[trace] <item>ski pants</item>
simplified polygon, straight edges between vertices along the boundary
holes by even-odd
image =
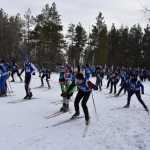
[[[44,85],[44,82],[43,80],[46,76],[46,81],[49,88],[50,88],[49,79],[46,75],[42,75],[41,78],[41,85]]]
[[[114,89],[114,94],[116,94],[116,87],[117,83],[115,82],[111,82],[110,94],[111,93],[113,92],[113,87]]]
[[[102,83],[102,79],[96,78],[96,85],[101,91]]]
[[[76,96],[74,104],[75,109],[75,113],[77,114],[81,113],[79,111],[79,104],[82,98],[82,106],[85,117],[85,121],[86,119],[88,122],[89,118],[89,114],[87,105],[86,105],[88,100],[91,93],[91,91],[87,92],[82,92],[84,91],[79,90]]]
[[[122,91],[123,90],[124,90],[124,94],[125,94],[127,90],[126,91],[126,86],[125,85],[121,85],[121,89],[120,87],[118,94],[119,96]]]
[[[22,79],[20,75],[18,70],[13,70],[11,73],[12,80],[14,81],[14,74],[17,73],[17,75],[20,79],[22,82]]]
[[[26,74],[25,77],[25,87],[26,95],[29,95],[30,94],[30,90],[29,86],[31,79],[31,75],[30,74]]]
[[[137,92],[132,91],[128,91],[127,104],[128,107],[130,104],[131,98],[133,94],[135,94],[138,100],[147,112],[148,108],[144,102],[141,97],[141,95],[140,91],[135,91]]]

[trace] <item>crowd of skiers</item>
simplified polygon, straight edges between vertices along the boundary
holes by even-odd
[[[75,90],[75,86],[77,86],[78,92],[74,101],[75,113],[72,117],[76,117],[80,115],[79,107],[79,103],[82,99],[82,106],[85,116],[86,123],[88,124],[89,120],[89,116],[88,109],[86,105],[87,102],[92,91],[92,89],[101,91],[102,89],[104,76],[105,78],[106,76],[107,82],[106,88],[109,88],[109,92],[110,94],[114,94],[114,96],[118,97],[123,90],[124,94],[128,93],[127,94],[127,102],[125,106],[122,107],[127,109],[130,105],[131,98],[134,93],[141,104],[145,110],[145,111],[149,113],[149,109],[148,108],[142,99],[141,94],[144,94],[144,87],[142,83],[146,80],[150,80],[150,70],[141,69],[137,69],[121,67],[114,68],[114,67],[106,67],[99,66],[95,67],[91,67],[88,65],[82,68],[78,67],[77,71],[75,73],[69,65],[66,65],[61,68],[60,76],[59,80],[61,87],[62,92],[61,95],[63,98],[63,105],[60,111],[64,111],[65,112],[69,110],[69,100]],[[96,81],[94,85],[90,80],[91,75],[92,76],[96,76]],[[118,91],[117,90],[117,86],[119,86],[120,87]]]
[[[143,82],[150,79],[150,70],[142,69],[138,68],[116,67],[100,66],[92,67],[88,65],[88,64],[82,67],[78,66],[75,68],[67,64],[60,66],[59,71],[60,75],[59,78],[59,82],[61,90],[61,95],[63,98],[63,104],[61,108],[60,107],[60,112],[69,112],[69,102],[71,97],[77,89],[77,93],[75,98],[74,103],[75,112],[72,118],[78,117],[80,113],[79,106],[80,101],[82,101],[81,103],[85,117],[86,124],[89,124],[89,119],[90,119],[87,105],[86,105],[89,98],[93,90],[97,90],[101,91],[104,86],[103,81],[104,77],[106,77],[107,83],[106,88],[108,88],[110,94],[114,94],[114,96],[118,97],[122,91],[125,95],[127,92],[127,102],[124,108],[128,108],[130,105],[131,98],[134,93],[146,112],[150,112],[148,108],[142,99],[141,94],[144,94],[144,87],[142,83]],[[29,85],[32,77],[35,73],[36,69],[34,65],[27,59],[24,64],[21,70],[18,66],[15,61],[11,61],[11,63],[7,63],[3,60],[0,61],[0,96],[7,96],[7,81],[10,75],[12,79],[11,82],[15,82],[14,75],[16,73],[22,83],[23,79],[22,78],[22,73],[25,72],[24,82],[25,84],[25,90],[26,94],[24,99],[32,99],[32,93]],[[45,86],[44,85],[44,78],[46,79],[47,85],[50,90],[51,87],[49,81],[51,73],[50,69],[45,68],[41,68],[39,72],[39,76],[41,80],[41,87]],[[95,83],[92,83],[90,80],[91,77],[95,77],[96,79]],[[117,87],[120,89],[117,91]]]

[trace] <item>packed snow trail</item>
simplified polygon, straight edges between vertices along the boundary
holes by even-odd
[[[103,89],[101,92],[97,91],[93,93],[94,98],[96,106],[97,113],[99,120],[97,120],[91,96],[88,102],[89,111],[91,119],[88,131],[84,139],[82,136],[85,125],[84,118],[54,128],[53,125],[66,119],[70,118],[74,112],[73,100],[70,103],[70,108],[72,113],[66,113],[56,117],[50,119],[46,119],[45,117],[59,110],[62,105],[61,103],[56,105],[53,104],[53,102],[63,100],[60,96],[60,89],[58,81],[58,74],[52,74],[50,82],[52,86],[52,88],[48,90],[47,88],[34,88],[40,86],[40,79],[38,79],[38,76],[34,77],[31,82],[31,86],[34,98],[39,98],[19,103],[12,103],[19,99],[21,100],[25,95],[24,84],[19,82],[19,78],[16,83],[11,83],[13,93],[9,93],[11,96],[0,98],[0,116],[1,120],[0,125],[0,148],[3,150],[78,150],[92,150],[150,150],[150,118],[144,110],[137,100],[135,96],[132,97],[131,104],[129,109],[119,109],[126,104],[126,96],[114,97],[107,98],[109,90],[105,89],[106,83],[104,83]],[[150,109],[150,96],[146,95],[142,95],[143,99]],[[150,82],[144,82],[145,89],[145,93],[150,94]],[[74,100],[76,92],[72,99]],[[81,116],[83,115],[81,107]]]

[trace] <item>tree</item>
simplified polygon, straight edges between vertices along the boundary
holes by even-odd
[[[87,37],[85,29],[82,27],[81,23],[78,23],[76,26],[73,24],[70,25],[68,31],[67,37],[69,42],[68,49],[68,60],[72,65],[76,66],[81,63],[81,64],[85,63],[83,62],[84,60],[85,48],[87,40]]]
[[[68,48],[67,52],[68,62],[69,64],[76,65],[74,64],[75,62],[75,58],[74,51],[75,51],[74,47],[75,41],[74,42],[75,38],[75,25],[74,24],[70,24],[68,28],[68,32],[66,36],[66,37],[68,40]]]
[[[9,60],[13,57],[17,59],[18,60],[20,56],[19,56],[20,54],[19,49],[20,43],[22,39],[22,21],[20,16],[18,13],[16,16],[12,16],[8,17],[8,16],[4,11],[3,9],[0,9],[0,50],[1,58]]]
[[[91,43],[93,47],[94,51],[94,55],[93,53],[94,59],[94,64],[99,64],[97,65],[103,64],[107,64],[108,58],[108,40],[107,31],[107,27],[105,23],[104,18],[101,12],[100,12],[97,18],[96,19],[96,25],[93,25],[92,30],[91,37],[90,35],[91,39]]]
[[[112,65],[118,65],[116,66],[127,65],[128,63],[128,59],[129,55],[128,50],[129,52],[128,41],[129,36],[128,34],[129,30],[126,26],[125,29],[122,25],[120,29],[116,29],[115,25],[113,23],[110,31],[108,35],[109,46],[109,50],[108,54],[109,58],[109,64]]]
[[[74,49],[75,63],[77,65],[81,63],[82,65],[83,63],[84,56],[86,43],[87,41],[87,37],[85,29],[82,27],[81,23],[78,23],[78,24],[75,29],[75,36],[74,43],[75,41]]]
[[[118,30],[119,32],[119,40],[118,38],[119,42],[119,45],[118,52],[119,50],[118,55],[119,53],[118,57],[119,59],[118,64],[122,65],[129,66],[128,60],[129,62],[128,58],[130,58],[129,55],[130,55],[129,52],[129,28],[127,27],[123,27],[123,26]]]
[[[144,34],[142,44],[142,46],[144,54],[144,66],[148,68],[150,67],[150,27],[148,24],[147,26],[144,30]]]
[[[41,65],[50,66],[57,65],[55,64],[60,64],[64,63],[64,55],[62,50],[65,48],[65,43],[63,34],[61,33],[63,29],[63,25],[62,27],[61,22],[60,16],[57,11],[55,2],[53,3],[51,7],[47,3],[45,6],[42,10],[41,14],[39,14],[36,18],[36,25],[33,32],[32,33],[32,37],[35,44],[34,45],[35,52],[37,61],[40,62]]]
[[[119,42],[119,33],[115,26],[115,24],[112,24],[111,30],[110,31],[108,35],[109,50],[108,57],[109,55],[109,60],[108,61],[110,65],[117,65],[118,64],[118,60],[116,59],[118,59],[117,54],[118,54]]]
[[[142,62],[142,39],[143,35],[142,30],[140,26],[141,25],[135,25],[132,27],[131,28],[129,32],[129,52],[128,61],[131,66],[137,67],[141,66]]]
[[[34,17],[32,15],[31,10],[32,9],[28,8],[24,15],[25,21],[25,36],[24,34],[25,38],[25,42],[28,44],[29,44],[30,36],[29,38],[31,29],[32,25],[33,27],[34,21]]]

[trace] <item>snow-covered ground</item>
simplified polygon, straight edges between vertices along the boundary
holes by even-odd
[[[62,100],[60,96],[60,89],[58,81],[58,74],[53,74],[51,78],[51,83],[52,89],[48,90],[47,88],[37,88],[40,84],[40,80],[35,76],[32,80],[31,86],[33,94],[36,99],[20,102],[25,95],[24,84],[19,82],[19,80],[15,83],[11,83],[13,91],[10,96],[4,98],[0,98],[0,150],[150,150],[150,118],[133,95],[132,99],[130,109],[118,109],[126,104],[126,96],[121,96],[117,98],[109,96],[107,88],[105,90],[106,84],[105,82],[102,92],[94,91],[93,94],[95,100],[98,116],[98,118],[95,114],[91,96],[88,102],[89,111],[91,118],[91,123],[85,138],[82,137],[85,125],[84,118],[80,119],[58,126],[52,126],[66,119],[71,117],[74,112],[73,101],[75,97],[75,93],[70,104],[71,108],[71,112],[58,116],[54,118],[48,119],[45,117],[59,110],[62,105],[58,102]],[[144,82],[145,89],[145,93],[150,94],[150,82]],[[150,96],[142,95],[143,99],[150,109]],[[81,108],[81,115],[83,114]]]

